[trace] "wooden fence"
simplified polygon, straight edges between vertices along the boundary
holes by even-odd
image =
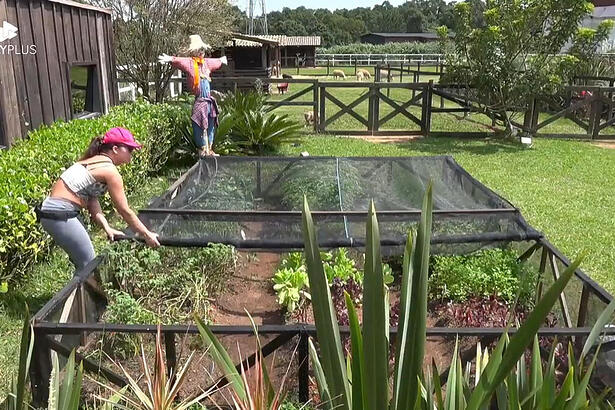
[[[470,89],[464,86],[436,84],[431,80],[427,82],[384,82],[379,69],[374,82],[336,81],[321,81],[317,79],[230,77],[213,79],[212,88],[216,89],[223,81],[226,88],[244,90],[253,88],[257,83],[268,92],[266,102],[271,112],[282,107],[306,107],[305,118],[309,126],[306,130],[326,134],[383,136],[408,135],[464,137],[482,137],[494,135],[497,131],[496,122],[504,122],[503,114],[483,108]],[[552,99],[540,98],[529,103],[526,112],[518,115],[523,118],[523,123],[513,122],[515,126],[538,137],[590,139],[615,139],[615,87],[569,86],[567,99],[556,104]],[[481,124],[481,130],[439,130],[433,127],[433,116],[444,113],[466,117],[471,114],[481,114],[487,117]],[[390,67],[389,73],[414,75],[415,70],[399,67]],[[354,89],[357,96],[350,100],[340,97],[342,89]],[[390,121],[399,116],[403,117],[404,123],[397,121],[398,127],[390,127]],[[357,125],[350,128],[342,120],[349,117]],[[275,95],[283,91],[286,84],[288,92],[281,98]],[[398,99],[391,98],[392,90],[397,90]],[[399,90],[407,91],[406,95],[400,100]],[[576,125],[580,132],[569,132]],[[557,122],[563,118],[565,126]]]

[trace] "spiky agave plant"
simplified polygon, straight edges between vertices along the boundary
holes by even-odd
[[[119,389],[93,380],[98,384],[112,392],[115,399],[112,401],[100,396],[96,397],[115,408],[151,410],[186,410],[218,391],[214,388],[192,397],[188,397],[181,401],[177,400],[180,389],[186,379],[187,372],[192,362],[195,352],[191,353],[182,367],[175,373],[168,375],[164,358],[165,357],[160,324],[157,328],[154,364],[152,369],[148,363],[143,346],[141,346],[141,363],[146,381],[147,389],[143,390],[139,385],[137,380],[128,373],[121,364],[118,364],[128,381],[127,390]]]
[[[200,318],[196,318],[197,327],[210,355],[223,372],[229,384],[230,390],[230,399],[226,398],[236,410],[279,410],[284,402],[285,394],[285,383],[290,369],[290,363],[287,369],[277,390],[274,387],[269,377],[270,372],[265,365],[257,327],[250,314],[246,312],[251,322],[256,338],[255,361],[253,366],[249,369],[242,363],[238,371],[228,353],[224,347],[205,323]],[[291,363],[295,353],[294,351],[289,362]]]

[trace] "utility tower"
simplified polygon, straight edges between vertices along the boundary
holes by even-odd
[[[262,34],[267,35],[268,33],[267,15],[266,10],[265,0],[249,0],[248,15],[248,35]],[[257,3],[257,7],[260,7],[262,15],[255,17],[254,12],[255,2]],[[262,26],[262,33],[258,33],[258,26]]]

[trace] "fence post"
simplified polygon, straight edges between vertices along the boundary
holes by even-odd
[[[166,357],[166,362],[167,372],[169,379],[173,375],[175,375],[174,370],[176,367],[177,358],[176,354],[175,339],[175,334],[171,332],[166,332],[168,333],[164,333],[165,353]]]
[[[329,77],[330,73],[330,57],[327,57],[327,77]]]
[[[404,82],[403,81],[403,75],[404,65],[404,61],[402,61],[400,65],[400,83]]]
[[[319,97],[320,101],[319,106],[319,110],[320,114],[318,119],[319,121],[319,128],[320,132],[324,132],[325,130],[326,114],[325,107],[326,109],[326,89],[324,85],[319,85]]]
[[[599,88],[595,88],[594,93],[594,100],[592,104],[593,119],[593,123],[591,125],[591,139],[598,139],[600,131],[600,126],[602,111],[602,90]]]
[[[309,400],[309,347],[308,343],[309,337],[307,333],[302,329],[299,334],[298,359],[298,367],[299,401],[306,404]]]
[[[421,122],[422,124],[422,134],[427,137],[430,133],[432,108],[432,96],[433,80],[429,80],[429,82],[423,89],[422,114]]]
[[[299,75],[300,71],[299,62],[299,58],[300,57],[296,56],[296,62],[295,60],[297,70],[296,74]]]
[[[355,57],[354,65],[355,77],[357,74],[357,68],[358,70],[357,63],[357,58]]]
[[[312,83],[313,89],[313,114],[314,130],[315,132],[319,132],[319,119],[318,102],[319,104],[318,97],[318,80],[314,80],[313,85]]]
[[[373,91],[375,86],[378,71],[377,68],[379,66],[376,66],[375,79],[375,83],[369,84],[368,87],[369,96],[368,101],[368,131],[369,131],[373,132],[374,128],[374,95]]]
[[[391,81],[391,64],[389,63],[387,63],[387,83],[390,83]],[[390,87],[387,87],[387,97],[391,96],[390,95]]]

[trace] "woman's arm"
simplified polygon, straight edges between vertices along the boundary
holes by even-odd
[[[125,193],[122,178],[118,171],[114,169],[109,171],[109,172],[105,179],[107,184],[110,196],[115,208],[127,224],[137,233],[141,234],[149,246],[154,247],[160,246],[156,234],[150,231],[138,218],[134,211],[129,207]]]
[[[90,214],[92,221],[102,228],[105,232],[109,240],[113,241],[116,237],[125,235],[124,233],[118,230],[111,227],[108,222],[103,212],[99,202],[97,198],[93,198],[87,201],[87,208]]]

